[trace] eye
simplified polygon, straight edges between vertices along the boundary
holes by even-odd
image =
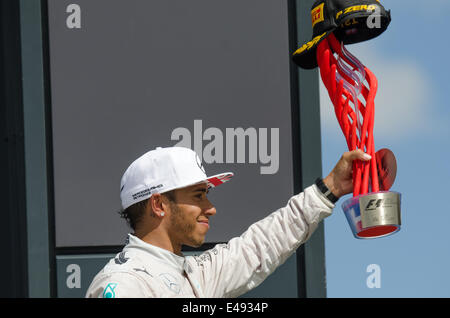
[[[203,199],[203,198],[205,194],[206,193],[199,193],[194,196],[199,199]]]
[[[195,193],[195,198],[199,199],[200,200],[205,200],[207,197],[207,193],[209,192],[205,191],[201,191],[203,192],[200,192],[196,194]]]

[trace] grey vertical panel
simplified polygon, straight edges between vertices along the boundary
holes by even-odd
[[[30,297],[50,297],[50,268],[49,245],[47,175],[46,135],[44,85],[41,16],[41,2],[33,0],[20,0],[21,22],[21,31],[23,86],[25,157],[26,199],[28,247],[28,280]]]
[[[210,192],[210,197],[219,209],[206,238],[207,242],[223,242],[243,233],[251,224],[284,205],[293,193],[292,176],[292,151],[291,147],[288,26],[286,1],[258,0],[245,1],[171,0],[146,1],[128,0],[77,1],[81,11],[81,27],[72,29],[67,26],[67,7],[73,2],[66,0],[49,0],[49,21],[51,62],[56,242],[56,247],[114,245],[121,244],[129,230],[115,212],[120,209],[119,190],[120,178],[128,165],[141,154],[156,147],[178,144],[170,135],[178,128],[188,131],[191,137],[187,146],[201,152],[212,142],[204,133],[211,128],[221,134],[223,162],[204,162],[209,175],[231,170],[236,174],[232,181]],[[227,131],[241,128],[257,132],[253,146],[246,145],[244,162],[237,159],[237,143],[228,150]],[[273,173],[262,174],[261,169],[267,166],[262,159],[265,148],[278,158]],[[258,150],[255,162],[250,162],[250,150]],[[224,158],[234,150],[232,161]],[[98,231],[98,224],[103,224],[104,231]]]
[[[312,184],[316,178],[322,174],[321,156],[320,111],[319,86],[319,80],[318,69],[310,70],[305,70],[298,68],[299,79],[300,119],[300,139],[301,149],[302,189]],[[322,222],[310,239],[303,247],[304,284],[306,297],[326,297],[326,282],[325,259],[324,232],[324,223]],[[296,0],[297,12],[298,40],[299,45],[311,40],[312,32],[310,11],[314,0],[300,1]]]

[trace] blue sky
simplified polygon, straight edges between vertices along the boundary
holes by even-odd
[[[400,232],[388,237],[370,240],[358,240],[353,237],[342,210],[341,205],[349,196],[340,199],[332,216],[325,220],[325,232],[328,297],[450,297],[450,209],[447,201],[450,196],[448,180],[450,176],[450,110],[449,95],[450,89],[448,56],[450,51],[450,36],[446,34],[450,0],[413,1],[399,0],[385,0],[381,3],[391,11],[392,21],[385,33],[372,41],[346,46],[358,58],[378,77],[379,87],[375,103],[375,123],[374,134],[376,150],[389,147],[396,156],[398,165],[397,178],[391,190],[402,193],[402,227]],[[343,135],[337,123],[325,89],[321,83],[321,117],[323,172],[324,176],[332,169],[342,153],[347,150]],[[366,281],[370,274],[366,271],[369,264],[377,264],[380,269],[380,288],[368,288]]]

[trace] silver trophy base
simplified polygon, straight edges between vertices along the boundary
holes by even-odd
[[[381,192],[370,193],[350,198],[343,202],[342,207],[353,234],[356,239],[370,239],[388,236],[393,234],[399,231],[401,226],[401,194],[397,192],[387,191],[379,191]]]

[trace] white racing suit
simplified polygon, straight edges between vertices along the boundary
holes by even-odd
[[[253,224],[239,237],[233,238],[226,244],[219,244],[197,256],[189,256],[183,257],[144,242],[129,233],[128,243],[118,255],[109,261],[93,280],[86,293],[86,297],[131,297],[135,298],[148,297],[205,297],[212,298],[225,297],[229,298],[239,296],[256,287],[292,254],[303,243],[310,237],[321,220],[330,215],[334,206],[327,198],[323,196],[316,186],[312,185],[290,199],[285,207],[279,209],[263,219]]]

